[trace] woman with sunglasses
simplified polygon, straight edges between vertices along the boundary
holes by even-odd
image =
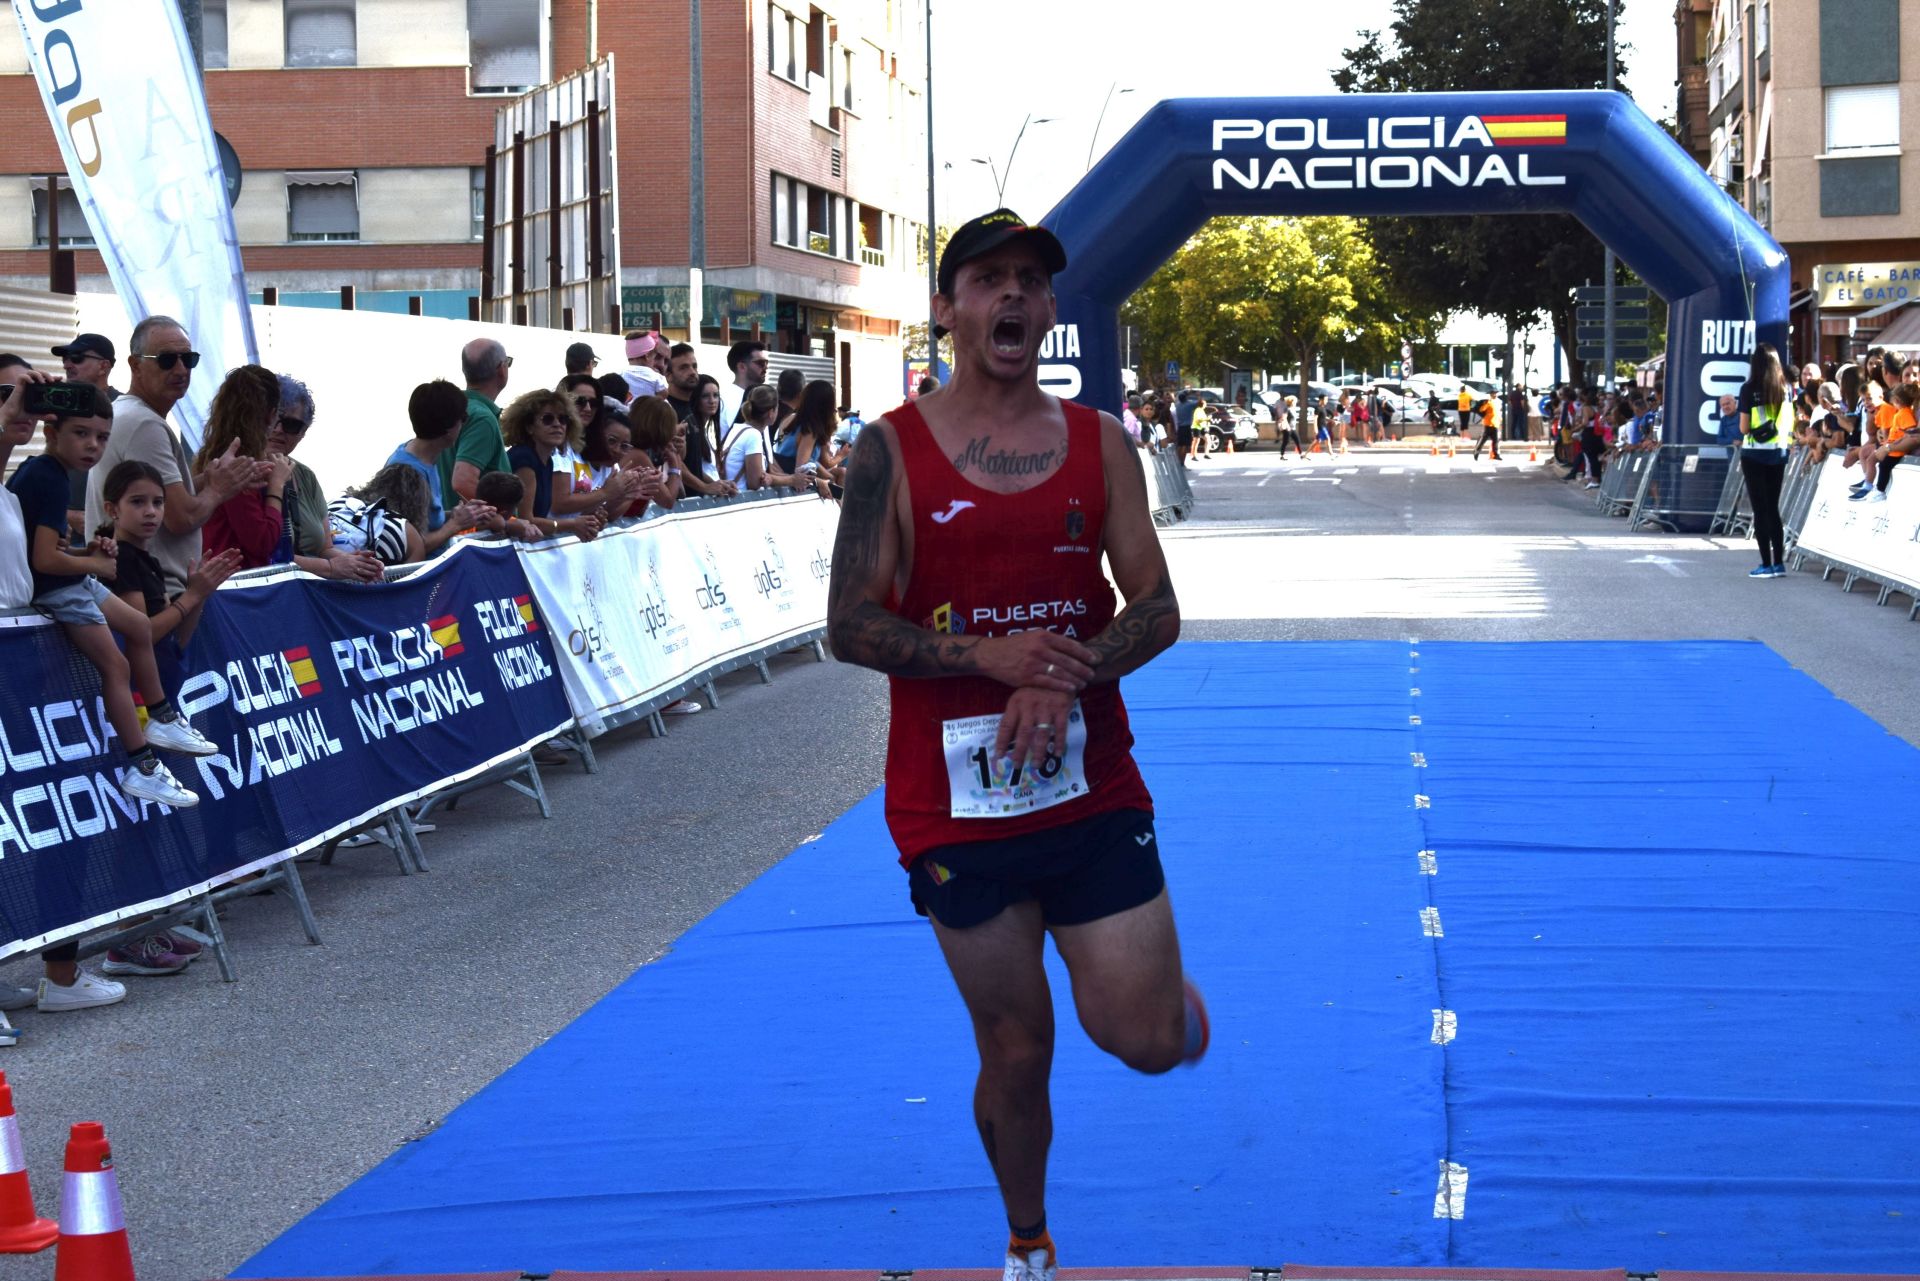
[[[524,488],[517,517],[530,523],[546,537],[572,534],[589,541],[598,534],[602,522],[590,511],[568,516],[554,513],[554,456],[563,446],[583,444],[582,427],[567,399],[556,393],[540,389],[521,396],[510,404],[501,418],[509,465]],[[561,483],[570,485],[570,476]]]
[[[581,428],[554,455],[553,467],[556,473],[550,511],[556,518],[591,512],[604,525],[617,513],[625,509],[638,492],[638,482],[587,457],[587,445],[603,433],[615,406],[610,406],[595,380],[585,375],[567,375],[556,390],[569,404]]]
[[[327,517],[328,501],[319,480],[312,470],[292,457],[312,423],[316,406],[306,383],[285,374],[279,374],[280,402],[277,420],[267,433],[266,454],[286,457],[291,463],[291,473],[283,493],[283,509],[292,544],[293,563],[316,576],[346,581],[373,582],[381,578],[381,562],[373,555],[335,547]]]

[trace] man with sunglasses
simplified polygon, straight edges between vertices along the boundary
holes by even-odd
[[[130,339],[130,390],[114,402],[113,427],[101,459],[90,471],[86,503],[86,529],[98,528],[104,519],[102,484],[117,463],[129,459],[145,462],[160,473],[165,489],[163,524],[148,548],[163,570],[169,597],[183,592],[193,564],[202,554],[201,528],[220,506],[251,485],[267,480],[272,464],[237,455],[237,441],[201,475],[194,475],[189,452],[166,418],[186,393],[199,360],[181,323],[168,316],[150,316],[137,324]]]

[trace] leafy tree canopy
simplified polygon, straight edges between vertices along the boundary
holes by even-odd
[[[1482,92],[1490,90],[1586,89],[1604,87],[1606,6],[1621,0],[1394,0],[1395,17],[1387,32],[1365,31],[1332,77],[1341,92]],[[1369,219],[1379,259],[1408,299],[1424,309],[1442,313],[1463,308],[1500,316],[1515,328],[1546,314],[1569,357],[1574,349],[1573,287],[1603,275],[1603,247],[1572,217],[1558,214]],[[1624,74],[1624,62],[1616,58],[1616,78]]]

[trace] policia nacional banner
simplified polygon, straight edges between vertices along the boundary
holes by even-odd
[[[106,722],[95,675],[57,627],[38,617],[0,619],[0,851],[0,958],[194,896],[245,872],[273,865],[401,803],[490,768],[572,722],[554,651],[511,548],[465,545],[404,582],[368,587],[293,576],[229,583],[210,599],[187,653],[176,703],[220,750],[209,758],[168,757],[169,768],[202,802],[178,812],[125,797],[113,779],[126,760]]]

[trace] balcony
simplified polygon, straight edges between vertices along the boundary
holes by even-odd
[[[886,253],[881,249],[869,246],[861,246],[860,251],[860,258],[862,265],[882,268],[886,266]]]

